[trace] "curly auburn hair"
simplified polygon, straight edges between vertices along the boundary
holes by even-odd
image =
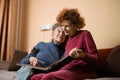
[[[63,19],[64,20],[70,21],[71,24],[78,27],[80,29],[84,27],[85,25],[84,18],[80,16],[80,14],[78,10],[79,9],[74,8],[76,9],[71,9],[65,8],[61,11],[60,12],[57,16],[56,20],[58,23],[62,23]]]

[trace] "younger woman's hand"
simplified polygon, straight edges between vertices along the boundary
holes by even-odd
[[[74,48],[70,51],[69,56],[70,56],[75,59],[80,59],[85,57],[85,54],[82,49],[76,48]]]

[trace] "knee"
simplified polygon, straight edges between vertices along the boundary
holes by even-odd
[[[29,79],[32,80],[38,80],[37,76],[35,75],[34,75]]]
[[[54,80],[55,79],[55,75],[53,74],[47,74],[43,76],[41,80]]]
[[[54,80],[55,79],[55,75],[53,74],[48,74],[50,73],[46,74],[41,74],[33,75],[30,80]]]
[[[33,75],[30,79],[31,80],[41,80],[42,75],[40,74],[35,74],[37,75]]]

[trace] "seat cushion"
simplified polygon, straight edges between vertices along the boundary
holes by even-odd
[[[9,65],[8,70],[9,71],[15,71],[19,69],[21,67],[16,65],[16,64],[21,62],[19,61],[28,54],[27,53],[27,52],[22,51],[18,50],[15,50],[13,58]]]

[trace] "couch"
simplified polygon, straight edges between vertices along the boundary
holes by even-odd
[[[97,73],[98,74],[98,78],[96,79],[95,80],[120,80],[120,61],[119,63],[120,57],[120,45],[117,45],[119,46],[114,46],[116,47],[112,48],[98,49],[98,54],[100,58],[101,62],[100,63],[99,69]],[[16,74],[16,70],[17,70],[20,68],[14,64],[18,63],[26,54],[27,53],[22,51],[16,50],[14,54],[13,60],[12,61],[9,66],[5,68],[7,68],[6,70],[1,70],[1,68],[0,66],[0,79],[3,80],[13,80],[13,78],[14,78]],[[95,79],[85,79],[88,80],[93,80]],[[3,76],[7,74],[9,76],[5,77],[7,76]],[[6,65],[4,64],[2,64],[2,66]],[[15,66],[10,66],[10,65],[14,65]],[[1,62],[0,65],[1,66]],[[2,68],[3,69],[3,66]]]
[[[114,79],[119,80],[120,80],[120,61],[119,63],[120,59],[120,45],[115,46],[114,48],[100,49],[98,50],[98,54],[100,58],[101,62],[100,63],[100,67],[99,65],[100,68],[97,73],[98,75],[99,80],[100,78],[106,80],[110,80],[108,79],[112,80],[116,80]]]

